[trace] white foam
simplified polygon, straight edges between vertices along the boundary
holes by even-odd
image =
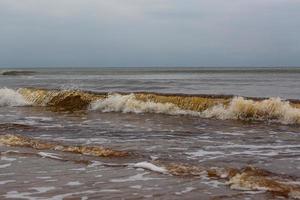
[[[132,185],[134,186],[130,186],[130,188],[137,189],[141,189],[143,187],[140,185]]]
[[[237,132],[230,132],[216,131],[217,134],[225,135],[240,136],[244,136],[245,134]]]
[[[102,189],[98,191],[101,192],[112,193],[117,192],[122,192],[120,190],[112,189]]]
[[[180,109],[180,108],[173,104],[169,103],[157,103],[149,101],[145,102],[137,99],[136,98],[134,94],[127,95],[113,94],[107,97],[107,98],[93,102],[91,103],[90,108],[92,110],[98,110],[104,112],[112,112],[135,113],[160,113],[174,115],[198,115],[199,113],[192,111],[188,111]]]
[[[186,187],[183,191],[174,193],[177,195],[181,195],[192,191],[196,189],[197,188],[191,187]]]
[[[68,170],[75,171],[86,171],[86,168],[82,167],[83,168],[76,168],[70,169]]]
[[[222,104],[211,107],[202,112],[198,112],[189,110],[184,110],[171,103],[158,103],[150,101],[144,101],[138,100],[134,94],[125,95],[117,94],[110,94],[107,98],[95,101],[91,103],[90,108],[92,110],[98,110],[104,112],[112,112],[135,113],[159,113],[173,115],[187,115],[198,116],[208,118],[214,118],[226,120],[227,119],[254,120],[269,120],[279,122],[285,124],[289,124],[300,123],[300,109],[293,107],[288,101],[283,101],[279,98],[272,98],[260,101],[248,100],[241,97],[236,97],[232,99],[228,106]],[[236,135],[231,133],[230,133],[232,135]]]
[[[74,182],[69,182],[65,185],[70,186],[78,186],[83,184],[78,181],[72,181]]]
[[[30,102],[26,101],[22,95],[15,90],[6,88],[0,88],[0,106],[12,106],[10,107],[17,106],[23,106],[30,105]]]
[[[53,121],[53,118],[49,117],[42,117],[36,116],[32,116],[30,117],[26,117],[27,119],[38,120],[44,122],[49,122]]]
[[[49,158],[61,160],[63,158],[58,157],[58,154],[46,152],[39,152],[38,154],[44,158]]]
[[[97,161],[92,161],[92,164],[89,164],[88,167],[90,168],[100,166],[104,165],[103,164],[103,162]]]
[[[0,185],[4,185],[8,183],[17,182],[14,180],[3,180],[5,181],[0,181]]]
[[[16,158],[11,158],[4,156],[3,155],[0,159],[0,160],[7,161],[11,162],[17,160]]]
[[[10,164],[12,163],[6,163],[8,164],[4,164],[0,165],[0,168],[6,168],[12,165]]]
[[[274,120],[281,123],[285,124],[289,124],[300,123],[300,109],[291,106],[289,102],[283,101],[279,98],[272,98],[261,101],[246,100],[242,97],[234,97],[228,106],[220,105],[215,106],[206,110],[202,113],[204,117],[210,118],[227,119],[255,120]]]
[[[156,172],[165,174],[166,172],[167,174],[167,169],[166,169],[162,167],[160,167],[148,162],[140,162],[133,165],[133,167],[137,168],[141,168],[149,170]]]
[[[223,185],[225,185],[225,183],[223,183],[217,180],[210,180],[203,182],[203,183],[214,188],[218,188]]]
[[[46,193],[47,192],[55,189],[56,188],[52,186],[50,187],[34,187],[30,188],[35,190],[39,193]]]

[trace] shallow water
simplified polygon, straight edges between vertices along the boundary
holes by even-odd
[[[0,106],[0,138],[15,136],[28,139],[31,143],[2,142],[0,146],[0,199],[72,199],[113,199],[117,198],[132,199],[148,198],[153,199],[266,199],[299,198],[300,164],[300,127],[296,124],[288,125],[266,121],[222,120],[189,115],[171,115],[145,112],[141,113],[104,112],[86,109],[71,111],[51,109],[47,106]],[[61,75],[68,77],[57,82],[55,76],[49,73],[17,77],[0,78],[1,87],[15,88],[31,86],[37,87],[60,88],[62,83],[67,84],[72,80],[74,73]],[[61,147],[83,147],[92,146],[109,148],[115,151],[126,152],[126,156],[117,157],[111,156],[96,156],[90,151],[66,151]],[[158,92],[177,92],[176,87],[181,87],[180,80],[174,85],[164,85],[156,76],[167,77],[162,73],[148,75],[148,71],[145,76],[152,76],[151,81],[170,89],[153,89]],[[243,95],[248,96],[277,96],[271,89],[264,95],[257,91],[237,88],[241,85],[233,82],[228,85],[238,94],[243,90],[248,91]],[[89,71],[81,76],[83,89],[102,91],[98,83],[92,83],[94,75],[89,75],[93,78],[85,78]],[[216,84],[206,92],[200,87],[196,90],[188,90],[181,88],[184,93],[211,93],[218,94],[223,88],[222,84]],[[253,167],[254,174],[236,187],[235,181],[239,174],[246,172],[245,167]],[[295,88],[290,85],[288,91],[279,89],[276,91],[287,98],[298,98]],[[116,89],[123,91],[134,91],[131,84],[120,84]],[[148,80],[142,76],[128,81],[141,81],[150,86]],[[200,76],[211,76],[217,78],[218,74],[200,72]],[[274,75],[291,80],[287,72]],[[116,78],[110,79],[111,75],[99,74],[113,83]],[[260,87],[255,81],[250,83],[251,87]],[[226,175],[226,171],[233,171],[234,176]],[[139,85],[144,90],[150,92],[149,88]],[[226,73],[230,77],[240,73]],[[163,82],[167,82],[169,78],[160,78]],[[223,89],[224,93],[231,93],[231,90]],[[48,144],[42,148],[35,144]],[[221,172],[210,175],[216,169]],[[286,190],[287,185],[294,189]],[[105,80],[101,87],[105,88]],[[194,76],[194,72],[187,75]],[[180,76],[181,72],[173,77]],[[292,77],[298,74],[293,72]],[[295,80],[292,84],[299,83]],[[262,82],[265,86],[268,82]],[[214,91],[214,87],[220,88]],[[151,165],[157,166],[158,170]]]

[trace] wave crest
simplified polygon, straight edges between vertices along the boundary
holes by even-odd
[[[18,92],[12,89],[4,88],[0,88],[0,105],[1,107],[6,106],[21,106],[30,105],[30,102],[26,101],[24,97]]]
[[[100,98],[104,98],[103,95],[91,94],[91,93],[74,90],[54,90],[40,89],[24,88],[20,88],[18,91],[23,95],[25,99],[31,102],[35,105],[40,106],[48,106],[56,108],[63,110],[78,110],[85,109],[89,106],[91,102],[96,100]]]
[[[171,103],[158,103],[150,101],[146,101],[138,100],[134,94],[124,95],[117,94],[113,94],[104,99],[101,99],[91,103],[90,108],[92,110],[99,110],[103,112],[112,112],[135,113],[155,113],[175,115],[194,115],[198,114],[197,112],[185,110],[180,109],[179,107]]]
[[[51,90],[43,89],[23,88],[18,90],[28,102],[32,102],[34,105],[45,106],[70,110],[85,109],[88,107],[91,110],[98,110],[102,112],[144,113],[154,113],[174,115],[187,115],[228,120],[248,120],[271,121],[287,124],[300,124],[300,101],[294,100],[292,104],[288,101],[284,101],[279,98],[261,99],[257,98],[247,99],[240,97],[217,96],[198,95],[159,94],[153,93],[118,94],[96,93],[71,90]],[[12,95],[0,98],[0,105],[5,103],[11,105],[24,105],[24,99],[17,93],[18,98],[12,97]],[[16,103],[17,99],[22,99],[19,104]]]
[[[300,123],[300,109],[291,106],[290,102],[283,101],[279,98],[272,98],[260,101],[247,100],[242,97],[236,97],[227,105],[218,105],[208,109],[203,112],[204,116],[209,118],[228,119],[251,120],[272,120],[280,122],[286,124]]]

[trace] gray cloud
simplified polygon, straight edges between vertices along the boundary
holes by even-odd
[[[294,0],[144,0],[26,0],[0,0],[0,66],[98,66],[214,66],[263,66],[300,65],[300,40],[300,0]]]

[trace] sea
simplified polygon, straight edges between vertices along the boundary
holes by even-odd
[[[208,67],[90,68],[54,68],[38,67],[40,68],[0,69],[0,199],[58,200],[63,199],[215,199],[300,199],[300,67]]]

